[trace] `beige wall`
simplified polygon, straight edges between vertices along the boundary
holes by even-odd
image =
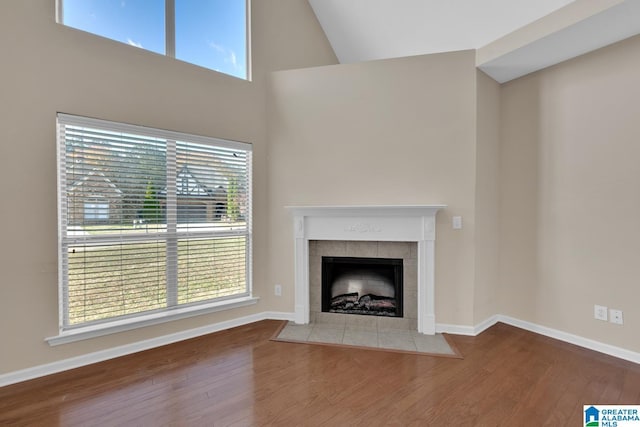
[[[264,296],[267,265],[267,199],[266,76],[268,71],[335,63],[336,59],[308,3],[303,0],[255,1],[253,5],[254,82],[247,82],[62,26],[54,22],[54,0],[11,0],[0,2],[0,51],[3,57],[0,72],[0,180],[2,184],[0,264],[0,343],[0,374],[266,310],[268,306],[262,301],[256,306],[184,320],[67,345],[48,347],[43,338],[58,334],[55,121],[57,111],[254,143],[255,210],[254,287],[256,296]]]
[[[475,147],[476,123],[476,75],[473,50],[450,53],[274,73],[272,77],[269,108],[269,189],[270,235],[269,282],[283,284],[283,297],[274,301],[275,309],[292,311],[294,296],[292,220],[283,207],[289,205],[448,204],[448,208],[437,216],[436,273],[436,314],[438,322],[468,325],[473,324]],[[451,215],[462,215],[466,221],[464,230],[451,230]]]
[[[243,81],[54,24],[54,0],[0,1],[0,50],[4,55],[0,71],[0,181],[2,185],[0,263],[0,316],[1,328],[0,374],[264,311],[293,311],[293,239],[286,205],[354,204],[449,204],[437,217],[436,310],[437,322],[472,326],[496,312],[640,352],[639,330],[640,218],[640,143],[640,84],[640,38],[635,38],[500,86],[475,69],[475,52],[468,51],[300,70],[278,71],[336,63],[336,59],[306,0],[253,1],[253,82]],[[256,306],[189,319],[52,348],[43,339],[57,333],[57,252],[55,162],[55,115],[57,111],[255,143],[255,224],[254,289],[261,302]],[[593,320],[593,303],[624,310],[624,327]],[[463,215],[464,229],[451,230],[451,216]],[[275,283],[283,284],[283,297],[272,296]]]
[[[640,351],[640,309],[640,261],[640,102],[640,37],[636,37],[503,85],[501,96],[502,131],[501,140],[501,262],[500,275],[504,314],[634,351]],[[593,318],[593,304],[624,310],[624,327],[599,321]]]
[[[450,207],[439,215],[436,269],[436,321],[471,327],[498,313],[636,351],[639,311],[634,307],[639,297],[637,283],[640,265],[635,261],[640,248],[640,226],[634,221],[640,210],[638,154],[640,133],[637,78],[639,66],[640,37],[623,42],[501,86],[470,66],[468,51],[274,73],[271,81],[268,124],[269,128],[270,237],[269,282],[284,284],[284,297],[273,300],[274,306],[287,311],[293,306],[293,280],[291,220],[284,209],[285,205],[443,203]],[[622,327],[592,319],[594,303],[624,310],[626,323]],[[452,215],[464,216],[464,229],[456,232],[449,227]]]
[[[475,273],[474,296],[474,319],[473,324],[477,324],[500,312],[498,271],[499,253],[499,226],[500,222],[499,199],[500,178],[499,174],[500,142],[499,136],[500,122],[500,85],[478,69],[476,73],[477,85],[477,117],[476,150],[475,205]]]

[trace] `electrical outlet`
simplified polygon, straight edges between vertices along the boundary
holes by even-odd
[[[276,284],[274,288],[274,292],[276,296],[281,296],[282,294],[282,286],[278,284]]]
[[[612,309],[610,309],[609,312],[610,322],[616,324],[623,325],[623,314],[622,310]]]
[[[607,317],[608,310],[606,306],[594,305],[594,318],[598,320],[607,321],[608,319],[608,315]]]

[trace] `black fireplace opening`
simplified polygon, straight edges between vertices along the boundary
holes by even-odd
[[[403,259],[345,257],[328,257],[322,256],[322,312],[355,314],[394,317],[403,317]]]

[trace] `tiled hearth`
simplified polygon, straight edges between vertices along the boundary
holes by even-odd
[[[384,329],[417,330],[417,242],[411,242],[314,240],[309,240],[309,286],[310,308],[310,323],[342,324],[365,328]],[[321,305],[321,262],[323,256],[344,257],[389,258],[403,259],[403,295],[404,317],[390,317],[332,313],[322,312]]]
[[[376,349],[435,354],[456,357],[461,357],[442,334],[430,335],[421,334],[415,330],[401,329],[389,329],[377,326],[376,317],[379,321],[381,317],[373,316],[374,321],[364,326],[355,324],[335,323],[312,323],[305,325],[297,325],[291,322],[277,335],[277,340],[281,341],[320,344],[338,345],[354,347],[363,347]],[[350,315],[356,318],[373,317],[371,316],[364,316]],[[340,320],[339,316],[331,320]]]

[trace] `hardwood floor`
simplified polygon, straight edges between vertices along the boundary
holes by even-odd
[[[582,404],[640,404],[640,366],[499,323],[476,337],[451,336],[464,358],[459,359],[268,341],[281,322],[264,321],[253,324],[11,386],[0,388],[0,425],[33,426],[244,426],[260,425],[397,426],[495,426],[582,425]]]

